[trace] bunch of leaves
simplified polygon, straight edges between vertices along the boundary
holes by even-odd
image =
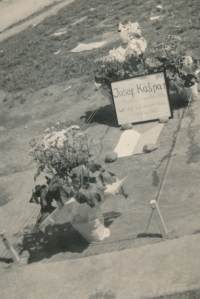
[[[198,77],[194,74],[197,68],[197,60],[194,58],[192,58],[191,71],[185,72],[184,61],[187,57],[180,38],[176,36],[168,35],[163,40],[161,43],[155,43],[150,46],[145,52],[138,55],[135,53],[131,53],[127,55],[127,50],[126,52],[124,61],[109,60],[109,56],[98,60],[95,63],[96,69],[96,73],[95,82],[102,84],[103,87],[110,90],[110,82],[135,77],[139,75],[150,74],[155,72],[164,71],[166,72],[167,82],[168,86],[172,89],[176,90],[176,92],[181,93],[184,88],[190,87],[198,81]]]
[[[162,67],[163,68],[172,72],[172,73],[176,73],[177,69],[181,67],[181,59],[185,54],[185,52],[183,48],[181,43],[181,39],[178,37],[169,35],[165,37],[161,43],[153,43],[151,47],[146,51],[145,56],[150,59],[151,59],[153,64],[156,63],[158,64],[155,66],[159,71]]]
[[[100,164],[89,162],[89,163],[78,166],[74,168],[68,173],[66,177],[62,177],[58,174],[54,174],[51,178],[46,175],[47,185],[37,185],[35,189],[29,202],[36,203],[41,205],[41,213],[50,213],[54,210],[51,205],[54,199],[62,205],[64,205],[73,195],[80,204],[87,203],[90,207],[94,207],[98,205],[103,202],[104,198],[104,192],[106,188],[105,186],[116,182],[117,178],[114,174],[110,172],[105,170]]]
[[[34,180],[38,177],[42,171],[49,173],[53,175],[57,174],[61,177],[66,177],[73,168],[79,165],[87,163],[90,156],[90,151],[91,141],[89,138],[87,133],[83,132],[76,128],[76,130],[72,127],[67,129],[65,134],[67,138],[63,141],[62,145],[58,144],[59,139],[56,139],[54,143],[46,144],[44,142],[34,138],[30,141],[30,145],[33,149],[28,153],[38,165],[38,169],[35,175]]]
[[[95,60],[95,80],[96,82],[101,84],[105,87],[110,88],[110,82],[122,79],[124,78],[123,62],[116,60],[111,60],[106,57],[103,57],[105,58]]]
[[[76,199],[79,203],[87,203],[90,207],[94,207],[103,202],[104,196],[105,186],[116,182],[117,178],[114,174],[110,172],[105,170],[101,165],[91,162],[85,165],[81,165],[71,170],[70,175],[74,192]]]
[[[136,76],[143,74],[147,73],[146,72],[145,66],[143,58],[143,54],[139,55],[135,55],[133,54],[131,55],[127,55],[123,61],[112,60],[106,59],[99,59],[95,61],[95,81],[100,84],[105,88],[110,89],[110,83],[114,81],[130,78]]]
[[[105,187],[103,187],[97,184],[89,183],[84,186],[82,186],[76,196],[77,201],[81,204],[86,203],[92,208],[99,205],[103,200],[104,193]]]
[[[148,73],[160,71],[165,71],[167,76],[167,80],[170,85],[175,85],[177,90],[179,91],[185,87],[191,87],[194,83],[199,81],[195,75],[195,71],[197,68],[197,60],[194,58],[192,58],[192,63],[191,68],[193,69],[193,73],[187,73],[182,70],[184,62],[186,55],[185,50],[182,45],[180,37],[174,36],[169,35],[164,38],[163,42],[159,43],[154,43],[151,48],[147,50],[144,56],[144,60]]]
[[[131,54],[133,55],[128,55],[125,60],[123,66],[124,74],[124,78],[130,78],[148,73],[146,66],[144,62],[144,56],[143,54],[137,55]]]

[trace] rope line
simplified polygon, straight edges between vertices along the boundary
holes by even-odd
[[[25,221],[20,227],[19,229],[18,236],[16,236],[14,235],[11,239],[11,241],[10,241],[13,245],[14,246],[16,245],[20,237],[21,237],[20,234],[22,231],[25,225],[29,220],[34,218],[34,215],[35,217],[38,213],[38,211],[39,209],[37,205],[36,208],[32,211],[31,216],[28,217]],[[6,255],[5,256],[9,255],[7,254],[9,253],[5,250],[7,249],[4,249],[1,255],[4,255],[6,251]]]
[[[151,220],[154,212],[154,210],[152,210],[150,216],[148,223],[146,228],[145,233],[146,234],[150,225]]]
[[[102,99],[102,103],[98,106],[97,107],[94,111],[93,109],[93,111],[86,121],[84,125],[82,126],[80,130],[82,130],[80,131],[84,130],[87,125],[88,123],[89,125],[89,123],[94,117],[99,110],[102,106],[104,102],[104,100],[107,98],[105,97],[103,98]]]
[[[22,218],[23,218],[25,210],[26,210],[29,203],[30,202],[27,202],[23,210],[24,211],[20,211],[21,215],[21,219],[20,217],[17,221],[18,221],[18,224]],[[32,210],[34,211],[31,211],[31,213],[28,219],[30,218],[33,213],[37,210],[38,210],[38,207],[34,207],[36,208]],[[20,228],[17,229],[19,229],[19,233],[20,232],[22,228],[27,221],[27,218]],[[14,235],[11,239],[11,244],[15,239],[16,238]],[[12,227],[15,222],[15,219],[14,219],[11,224]],[[5,248],[2,253],[3,255],[6,250]]]
[[[189,108],[191,102],[190,100],[188,106],[184,109],[182,115],[181,120],[178,127],[176,134],[174,138],[174,141],[171,149],[169,155],[169,159],[168,159],[164,174],[162,180],[161,184],[160,185],[156,199],[156,200],[159,204],[161,193],[162,195],[163,188],[165,184],[167,176],[168,176],[169,170],[173,159],[173,155],[172,155],[175,149],[176,149],[177,143],[179,137],[182,124],[183,121]]]
[[[167,162],[167,163],[162,180],[156,197],[156,200],[159,204],[161,194],[162,194],[163,189],[168,175],[171,164],[173,159],[173,155],[172,155],[175,149],[176,149],[177,143],[179,137],[182,124],[183,121],[186,115],[189,108],[191,102],[191,98],[190,97],[188,105],[183,111],[182,115],[178,128],[176,132],[176,134],[174,138],[174,142],[170,151],[169,158]],[[145,233],[146,233],[150,225],[151,220],[153,215],[154,210],[152,210],[149,221],[148,222],[147,227]]]

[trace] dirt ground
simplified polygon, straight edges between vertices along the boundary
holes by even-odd
[[[116,123],[115,115],[111,107],[105,100],[90,124],[86,128],[93,139],[93,152],[95,161],[100,163],[121,177],[129,175],[124,188],[130,196],[126,199],[121,196],[111,198],[102,206],[105,219],[105,225],[111,228],[111,237],[100,244],[88,246],[82,238],[69,226],[56,226],[48,230],[44,243],[40,243],[41,235],[35,232],[33,228],[38,211],[38,207],[27,203],[31,194],[31,190],[34,186],[33,175],[35,171],[35,165],[30,163],[30,158],[27,154],[29,150],[29,141],[31,136],[41,136],[46,128],[54,125],[57,121],[66,120],[68,124],[76,124],[83,126],[91,113],[99,104],[100,96],[89,82],[86,97],[92,100],[87,100],[81,95],[76,95],[76,91],[80,83],[74,80],[42,90],[30,96],[30,101],[23,103],[17,100],[0,101],[3,120],[1,124],[1,190],[1,203],[6,205],[2,206],[2,214],[8,215],[13,219],[12,223],[7,219],[1,219],[1,226],[7,231],[7,235],[12,241],[19,253],[28,257],[28,263],[58,261],[65,259],[77,258],[146,245],[164,241],[161,237],[160,232],[155,220],[151,218],[150,200],[156,198],[161,187],[172,147],[181,122],[182,124],[172,162],[160,199],[160,207],[169,232],[169,238],[174,239],[199,232],[199,221],[200,207],[198,203],[199,186],[198,182],[199,162],[199,139],[196,129],[199,125],[198,116],[199,111],[198,102],[191,105],[187,111],[187,115],[182,119],[185,107],[174,110],[174,117],[165,125],[158,142],[158,150],[147,155],[139,155],[120,159],[111,165],[104,163],[105,153],[113,149],[120,135],[120,131]],[[63,90],[69,86],[73,86],[67,93]],[[5,251],[2,247],[2,258],[6,258]],[[150,225],[146,231],[149,221]]]
[[[199,102],[195,102],[187,108],[187,103],[177,104],[173,108],[174,117],[165,125],[158,141],[158,150],[147,155],[139,155],[121,159],[110,165],[104,163],[105,153],[113,149],[120,136],[120,131],[117,125],[115,114],[108,102],[103,101],[100,108],[101,95],[94,88],[94,81],[83,76],[81,80],[77,79],[66,80],[35,91],[28,90],[10,93],[0,89],[0,181],[1,195],[0,200],[2,217],[0,221],[1,227],[6,230],[7,234],[20,254],[27,254],[29,263],[40,261],[44,262],[83,257],[96,254],[126,249],[164,241],[161,237],[160,232],[155,220],[151,218],[150,200],[157,197],[161,188],[160,206],[169,232],[169,238],[173,239],[199,232],[199,224],[200,208],[198,200],[200,190],[198,181],[199,169],[200,141],[198,133],[199,125]],[[45,238],[44,243],[40,243],[40,237],[33,229],[38,210],[31,205],[27,206],[34,184],[33,177],[35,166],[28,155],[30,138],[34,136],[41,136],[46,128],[54,126],[56,122],[63,120],[69,125],[76,124],[82,127],[91,114],[97,107],[99,108],[95,116],[86,127],[93,139],[93,145],[94,160],[102,164],[121,177],[129,175],[125,185],[129,197],[125,199],[120,196],[109,200],[103,207],[105,218],[105,223],[111,230],[111,237],[101,244],[88,246],[81,237],[68,226],[51,228]],[[167,166],[172,153],[173,161],[163,186]],[[12,16],[10,24],[26,15]],[[1,246],[1,257],[3,262],[7,257],[5,251]],[[33,2],[37,4],[37,9],[41,9],[40,2]],[[110,40],[110,35],[107,35],[107,44]],[[0,5],[7,4],[4,0]],[[26,16],[30,13],[27,8]],[[71,85],[69,90],[64,90]]]

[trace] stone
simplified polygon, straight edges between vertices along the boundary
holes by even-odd
[[[49,90],[45,90],[44,95],[47,96],[52,96],[54,94]]]
[[[163,117],[159,119],[159,123],[164,123],[168,122],[169,118],[167,117]]]
[[[162,10],[162,5],[158,5],[156,6],[157,10]]]
[[[154,17],[150,17],[150,19],[151,21],[156,20],[160,18],[160,16],[152,16]]]
[[[144,152],[148,153],[153,151],[157,149],[157,145],[155,144],[150,144],[152,143],[144,145],[143,150]]]
[[[118,154],[115,152],[111,152],[106,155],[105,162],[109,162],[108,163],[116,161],[118,157]]]
[[[127,130],[132,129],[132,124],[130,123],[124,123],[126,124],[122,124],[121,127],[122,130]]]

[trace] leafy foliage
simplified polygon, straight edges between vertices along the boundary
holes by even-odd
[[[72,197],[75,197],[79,203],[87,203],[89,206],[94,207],[103,201],[104,190],[106,185],[116,182],[116,176],[102,168],[101,165],[89,161],[90,155],[90,148],[91,142],[86,132],[81,132],[79,126],[72,126],[68,128],[59,127],[45,130],[45,134],[40,141],[33,137],[30,142],[31,150],[29,153],[33,158],[34,161],[38,164],[38,168],[34,178],[35,182],[39,175],[43,172],[50,174],[50,177],[46,175],[47,184],[40,186],[36,185],[35,189],[29,202],[39,203],[41,206],[41,214],[45,213],[49,213],[53,211],[51,204],[54,198],[61,206]]]
[[[145,66],[143,58],[143,54],[146,48],[147,44],[145,39],[141,35],[141,31],[138,23],[129,23],[125,26],[120,23],[119,28],[121,38],[123,43],[127,43],[126,48],[120,47],[109,51],[109,55],[99,59],[95,60],[95,74],[96,72],[95,81],[101,84],[105,88],[110,89],[110,82],[117,80],[129,78],[145,73]]]
[[[74,167],[87,163],[90,155],[89,153],[90,149],[90,141],[87,133],[81,132],[79,126],[71,126],[70,128],[53,130],[49,131],[50,129],[46,131],[46,133],[43,137],[42,141],[38,141],[34,137],[30,142],[32,149],[29,154],[38,165],[38,169],[34,178],[35,180],[39,176],[42,171],[52,174],[52,175],[57,174],[61,177],[66,177]]]
[[[166,71],[167,83],[178,92],[181,92],[185,88],[191,87],[198,79],[195,74],[197,67],[197,60],[186,55],[185,51],[181,44],[181,39],[178,37],[169,35],[160,43],[155,43],[148,49],[139,53],[136,51],[130,51],[129,46],[129,42],[124,51],[124,60],[120,60],[116,57],[112,57],[111,53],[106,57],[104,57],[95,61],[96,70],[96,74],[95,78],[96,82],[101,84],[103,88],[110,90],[110,84],[112,81],[130,78],[132,78],[139,75],[148,74],[160,71]],[[141,36],[138,40],[142,40]],[[122,52],[121,48],[119,52]]]
[[[80,204],[83,203],[87,203],[90,207],[94,207],[96,206],[103,201],[103,198],[105,187],[103,187],[97,184],[88,183],[87,185],[82,187],[77,194],[77,200]]]
[[[157,43],[153,44],[152,48],[148,50],[145,54],[146,60],[145,58],[145,63],[147,68],[149,72],[154,71],[158,71],[162,70],[166,72],[168,83],[177,87],[177,91],[185,87],[187,88],[191,86],[196,82],[198,82],[198,78],[194,75],[197,68],[197,60],[186,55],[185,49],[182,47],[180,38],[176,36],[169,35],[164,39],[162,43]],[[187,60],[188,68],[184,67]]]
[[[85,165],[80,165],[72,169],[65,177],[61,177],[59,174],[55,174],[50,178],[46,176],[47,184],[45,185],[36,185],[31,198],[29,202],[36,203],[41,205],[41,214],[46,213],[50,213],[54,210],[51,205],[54,199],[58,204],[61,208],[71,197],[75,197],[77,201],[81,204],[86,203],[92,208],[98,205],[103,202],[104,198],[104,192],[106,188],[105,186],[116,182],[117,178],[113,173],[107,171],[101,167],[101,165],[92,162]]]

